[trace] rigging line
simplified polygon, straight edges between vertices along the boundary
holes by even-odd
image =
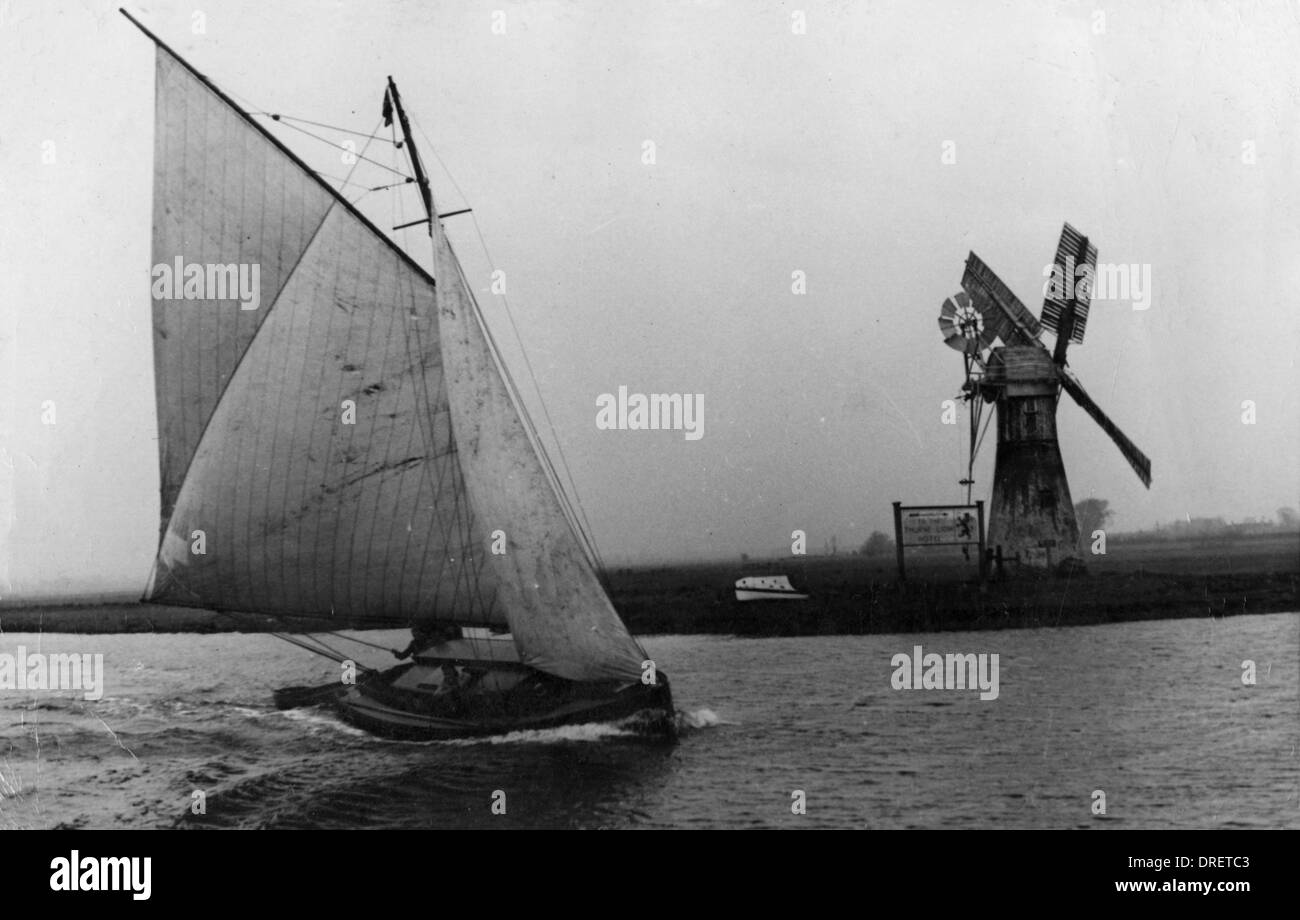
[[[390,217],[392,221],[391,226],[397,226],[405,222],[401,195],[390,196]],[[390,117],[389,123],[392,148],[390,149],[393,170],[396,170],[399,162],[398,146],[396,141],[397,119]],[[415,181],[411,178],[406,181]],[[435,304],[435,316],[436,314],[436,302]]]
[[[351,661],[363,670],[376,670],[366,666],[358,664],[353,659],[328,645],[313,634],[303,634],[297,637],[307,642],[315,643],[321,649],[323,649],[331,655],[337,656],[335,660],[346,661]]]
[[[335,149],[342,149],[339,144],[292,124],[281,122],[284,126],[297,131],[326,144]],[[392,168],[376,160],[356,154],[359,160],[364,160],[403,177],[407,178],[406,174]]]
[[[322,651],[303,640],[290,634],[274,632],[269,634],[276,638],[318,655],[340,662],[345,659],[339,659],[334,656]]]
[[[503,304],[535,391],[538,397],[560,459],[561,464],[569,481],[568,490],[552,466],[552,471],[560,491],[562,504],[569,503],[574,508],[570,511],[581,542],[587,545],[593,563],[601,574],[605,574],[605,564],[596,546],[594,532],[576,490],[576,483],[537,380],[536,376],[516,324],[506,295],[502,294]],[[412,118],[431,152],[463,200],[469,201],[419,122]],[[471,211],[471,219],[481,246],[490,265],[494,263],[476,217]],[[520,392],[511,379],[510,384],[516,390],[516,398],[527,425],[534,428],[534,438],[536,433],[529,414],[520,397]],[[537,437],[538,448],[546,464],[551,465],[544,444]],[[472,296],[472,288],[465,286]],[[492,335],[488,329],[489,340]],[[510,376],[507,367],[506,374]]]
[[[398,165],[398,153],[395,144],[395,127],[392,125],[395,119],[390,117],[389,122],[392,146],[389,151],[391,164],[390,168],[396,169]],[[396,215],[399,204],[398,199],[401,196],[390,196],[390,226],[397,226]],[[387,99],[387,90],[384,98]]]
[[[375,188],[368,187],[363,184],[322,172],[316,173],[323,178],[346,185],[351,185],[363,189],[368,192],[379,190],[383,188],[392,187],[390,186],[383,186]]]
[[[315,635],[311,634],[304,634],[304,637],[309,641],[317,643],[321,648],[341,657],[344,660],[350,660],[340,652],[328,645],[322,640]]]
[[[330,125],[301,118],[258,109],[251,100],[236,92],[227,90],[227,94],[241,103],[245,106],[244,113],[250,116],[264,116],[278,122],[295,121],[362,137],[366,137],[368,141],[376,139],[386,141],[378,132],[380,126],[377,124],[375,131],[368,135],[362,132],[339,126]]]
[[[337,632],[330,631],[321,634],[331,636],[346,641],[348,641],[367,646],[379,650],[393,652],[398,650],[362,639],[350,636]]]
[[[400,187],[406,184],[410,184],[415,182],[414,178],[409,177],[400,182],[397,182],[371,187],[367,191],[382,191]]]
[[[363,146],[360,154],[354,154],[357,158],[347,173],[346,178],[340,179],[317,172],[323,177],[334,179],[341,182],[345,185],[354,185],[360,187],[364,187],[359,183],[353,182],[352,178],[359,167],[361,161],[367,159],[364,155],[368,150],[370,145],[370,141],[374,139],[372,135]],[[376,189],[369,189],[355,200],[358,200]],[[380,126],[380,122],[376,122],[376,132]]]
[[[322,644],[324,649],[316,647],[301,637],[284,633],[272,632],[270,635],[313,653],[340,663],[351,661],[356,668],[364,672],[373,672],[378,670],[346,657]]]
[[[368,135],[364,133],[343,127],[326,124],[298,117],[269,112],[257,111],[248,114],[263,115],[277,121],[293,121],[363,137],[367,137],[368,140],[378,140],[395,143],[384,138],[375,131]]]

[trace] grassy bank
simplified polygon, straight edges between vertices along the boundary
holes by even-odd
[[[1108,555],[1091,557],[1083,570],[1026,576],[993,577],[981,588],[975,567],[958,556],[908,554],[906,583],[899,580],[895,558],[815,557],[739,566],[713,565],[619,571],[612,577],[612,596],[631,629],[638,634],[700,632],[745,635],[812,635],[1035,627],[1300,610],[1300,535],[1214,542],[1112,543]],[[735,602],[731,586],[741,574],[782,573],[812,595],[808,601]]]
[[[760,636],[843,634],[1078,625],[1148,619],[1215,616],[1300,610],[1300,535],[1214,542],[1112,543],[1109,554],[1091,558],[1083,571],[1034,577],[993,578],[981,589],[973,566],[951,556],[908,556],[908,581],[898,581],[894,557],[871,559],[857,556],[803,557],[764,563],[680,565],[616,570],[610,574],[610,596],[630,628],[637,634],[704,633]],[[73,633],[275,631],[285,628],[268,617],[124,603],[96,603],[88,599],[81,604],[15,605],[0,608],[0,631]],[[731,586],[741,574],[785,574],[813,596],[809,600],[737,603]],[[324,620],[294,624],[301,630],[347,628],[350,624]]]

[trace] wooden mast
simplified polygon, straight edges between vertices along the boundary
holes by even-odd
[[[429,224],[429,232],[432,236],[433,205],[429,180],[425,171],[410,129],[410,125],[394,81],[390,74],[388,78],[388,93],[396,112],[413,169]]]

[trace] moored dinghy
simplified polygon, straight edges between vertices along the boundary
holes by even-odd
[[[433,274],[426,271],[246,112],[132,18],[157,45],[153,265],[258,266],[259,289],[252,308],[200,283],[178,302],[167,285],[154,285],[153,319],[162,498],[162,534],[145,601],[271,615],[285,622],[327,618],[380,628],[413,623],[410,663],[359,673],[354,682],[282,690],[275,695],[281,707],[327,704],[366,730],[402,738],[437,739],[618,719],[660,736],[673,736],[676,721],[667,680],[622,623],[597,575],[594,550],[517,394],[444,231],[395,86],[389,80],[383,111],[397,114],[433,241]],[[504,536],[506,552],[487,551]]]
[[[740,578],[735,584],[736,600],[741,601],[768,600],[807,600],[809,595],[795,589],[785,575],[751,576]]]

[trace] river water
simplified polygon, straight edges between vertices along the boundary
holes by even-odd
[[[762,639],[698,636],[648,637],[645,649],[671,678],[683,730],[677,745],[652,745],[611,726],[581,726],[474,741],[411,743],[378,740],[319,710],[279,712],[270,703],[274,688],[336,679],[337,665],[264,635],[120,635],[6,634],[0,637],[0,656],[39,651],[103,654],[103,698],[89,703],[79,691],[0,690],[0,828],[351,827],[536,827],[1153,828],[1300,827],[1300,613],[1011,631]],[[999,655],[998,697],[983,701],[978,690],[893,689],[894,655],[924,652]],[[400,647],[407,634],[365,633],[366,639]],[[358,650],[357,659],[385,665],[382,652]],[[1244,684],[1245,661],[1254,662],[1255,685]]]

